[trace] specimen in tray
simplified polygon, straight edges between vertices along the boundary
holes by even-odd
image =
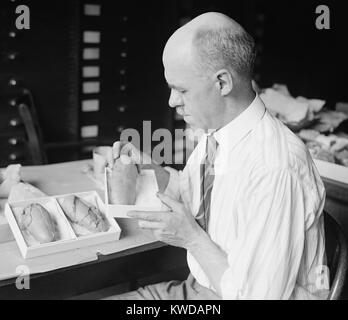
[[[22,230],[32,236],[35,240],[41,244],[46,243],[52,242],[56,240],[56,231],[54,223],[48,211],[44,207],[37,203],[33,203],[25,207],[20,217],[20,226]]]
[[[93,233],[100,232],[106,232],[110,227],[108,223],[104,218],[102,214],[99,209],[95,206],[90,204],[76,196],[72,195],[67,196],[60,202],[64,212],[68,219],[73,223],[85,228],[89,231]]]
[[[109,173],[107,177],[108,181],[108,189],[109,197],[111,204],[124,205],[134,205],[136,200],[136,186],[138,175],[138,170],[135,164],[131,162],[130,158],[124,155],[121,156],[121,157],[115,160],[115,163],[110,174]]]

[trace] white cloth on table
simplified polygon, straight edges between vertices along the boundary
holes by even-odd
[[[11,191],[12,187],[19,183],[21,179],[21,165],[17,164],[15,165],[10,165],[6,168],[4,169],[0,169],[0,198],[7,198],[9,195]]]
[[[325,191],[322,181],[306,147],[290,130],[268,112],[260,98],[257,95],[251,105],[234,120],[216,132],[214,136],[219,145],[214,166],[216,175],[212,192],[210,217],[208,231],[211,238],[228,256],[228,267],[221,278],[222,299],[317,299],[326,298],[328,291],[322,284],[328,284],[328,273],[320,274],[326,262],[323,218],[322,214],[325,198]],[[179,172],[170,168],[166,168],[170,173],[170,179],[166,193],[184,202],[195,216],[198,212],[200,197],[199,163],[204,155],[204,148],[207,142],[205,134],[191,155],[184,170]],[[195,258],[188,252],[187,258],[191,273],[201,285],[214,290],[208,278]]]

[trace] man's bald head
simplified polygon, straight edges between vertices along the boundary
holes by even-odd
[[[221,69],[226,69],[247,80],[251,80],[252,76],[255,57],[255,44],[253,38],[235,21],[224,14],[213,12],[208,12],[197,17],[176,31],[168,41],[164,53],[164,59],[176,58],[175,56],[180,59],[191,59],[198,67],[200,71],[209,72],[215,72]]]

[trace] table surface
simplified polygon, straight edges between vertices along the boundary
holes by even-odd
[[[91,291],[123,282],[135,280],[139,277],[148,276],[157,272],[170,271],[176,268],[187,270],[185,250],[171,247],[157,241],[152,237],[151,233],[138,229],[137,222],[131,219],[116,219],[122,230],[121,238],[112,249],[113,253],[104,255],[98,255],[94,258],[82,255],[81,262],[78,258],[68,266],[63,264],[55,268],[51,265],[41,270],[37,269],[31,277],[35,284],[29,293],[24,290],[18,291],[15,286],[15,277],[10,277],[0,281],[0,298],[64,298]],[[86,174],[86,167],[92,164],[91,160],[79,161],[41,166],[22,167],[22,180],[33,185],[49,195],[55,195],[96,190],[103,199],[103,191],[97,189],[95,182]],[[15,265],[30,264],[30,259],[27,261],[22,258],[14,240],[7,243],[0,243],[0,257],[4,249],[9,255],[1,258],[1,265],[6,265],[8,260],[15,259]],[[342,200],[347,200],[348,185],[324,178],[327,193]],[[6,200],[0,198],[0,219]],[[63,256],[68,254],[63,252]]]
[[[33,166],[23,167],[21,171],[22,180],[33,185],[41,190],[48,195],[55,195],[96,190],[103,199],[103,190],[97,189],[95,183],[86,173],[86,167],[92,163],[91,159],[71,162],[40,166]],[[166,247],[169,247],[164,244],[155,240],[150,232],[139,229],[136,221],[132,219],[116,219],[122,230],[121,238],[113,244],[112,248],[109,248],[111,254],[105,255],[98,255],[96,259],[82,259],[83,263],[91,264],[114,259]],[[5,250],[9,251],[10,259],[16,260],[15,265],[26,264],[30,264],[32,259],[23,260],[14,240],[11,242],[0,244],[0,251],[6,246]],[[37,269],[34,268],[34,273],[46,272],[67,267],[64,264],[53,269],[51,264],[49,268]],[[6,286],[14,282],[16,278],[11,278],[0,281],[0,286]],[[3,206],[5,201],[1,201],[0,213],[3,212]],[[70,265],[74,265],[78,267],[80,263],[76,261]],[[43,275],[37,274],[36,277]],[[68,255],[68,252],[63,254]]]

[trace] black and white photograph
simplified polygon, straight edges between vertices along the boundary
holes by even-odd
[[[234,304],[224,304],[224,300],[348,300],[348,21],[344,1],[256,0],[152,0],[145,1],[93,0],[0,0],[0,300],[97,300],[120,309],[116,313],[120,318],[200,316],[224,318]]]

